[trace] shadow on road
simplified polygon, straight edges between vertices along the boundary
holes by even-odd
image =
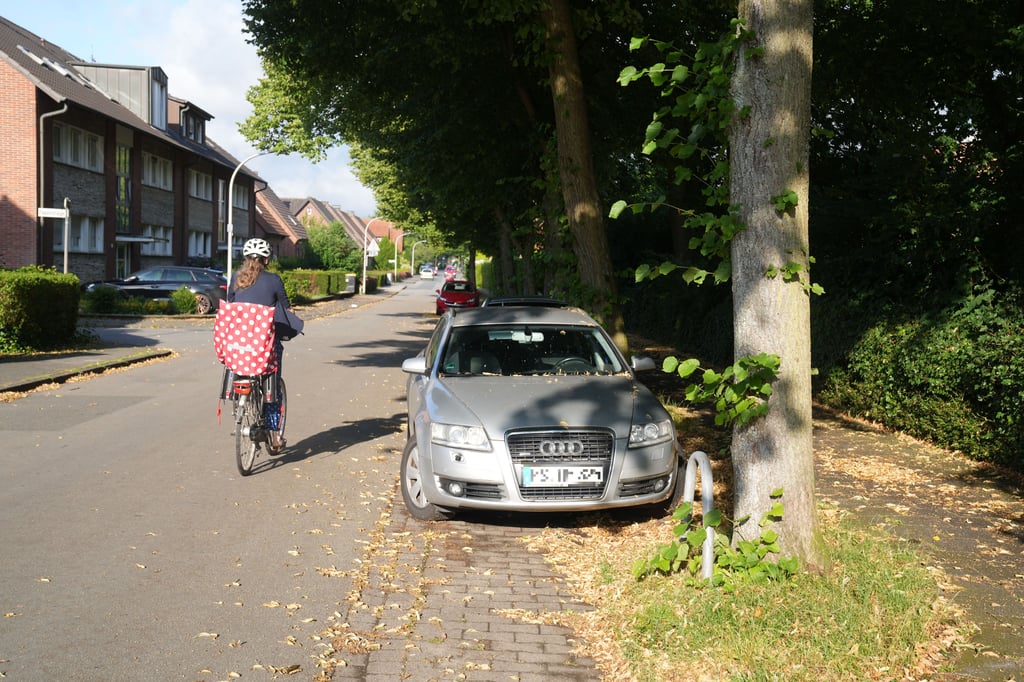
[[[283,465],[298,462],[319,455],[339,454],[350,447],[363,445],[367,442],[403,430],[405,422],[405,413],[397,413],[389,417],[381,417],[349,422],[344,422],[325,431],[310,435],[297,441],[289,441],[285,451],[279,456],[259,461],[253,470],[253,474],[271,470]]]

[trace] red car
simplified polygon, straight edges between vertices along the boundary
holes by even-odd
[[[441,316],[448,308],[456,308],[477,307],[480,303],[480,295],[473,283],[465,280],[451,280],[445,282],[441,289],[437,290],[436,313]]]

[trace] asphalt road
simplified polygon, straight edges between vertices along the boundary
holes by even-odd
[[[395,484],[393,461],[404,443],[404,377],[399,364],[423,345],[435,321],[432,283],[415,281],[397,295],[306,323],[306,334],[287,343],[284,364],[289,399],[288,448],[246,479],[237,474],[228,414],[217,423],[221,367],[213,355],[209,328],[104,330],[104,335],[173,348],[177,357],[35,393],[1,405],[0,498],[0,668],[9,680],[226,680],[261,669],[275,676],[301,667],[303,680],[315,672],[319,632],[346,612],[345,603],[368,536]]]

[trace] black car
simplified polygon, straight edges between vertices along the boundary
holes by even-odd
[[[159,300],[168,300],[173,292],[185,286],[196,296],[197,312],[204,314],[216,311],[221,300],[226,298],[227,282],[223,273],[213,269],[183,266],[157,266],[135,272],[123,279],[87,283],[83,288],[87,291],[91,291],[97,287],[105,286],[117,289],[127,297],[141,297]]]

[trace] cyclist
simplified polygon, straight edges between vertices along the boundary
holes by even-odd
[[[276,308],[275,325],[279,328],[275,338],[275,351],[277,358],[277,374],[280,378],[283,356],[282,332],[279,321],[283,319],[283,311],[290,309],[290,303],[282,280],[279,275],[266,270],[271,254],[271,247],[265,239],[253,238],[245,242],[242,252],[244,260],[240,268],[232,276],[227,295],[228,302],[249,303],[270,306]],[[280,402],[266,403],[264,417],[269,433],[272,450],[279,450],[284,447],[285,443],[280,430]]]

